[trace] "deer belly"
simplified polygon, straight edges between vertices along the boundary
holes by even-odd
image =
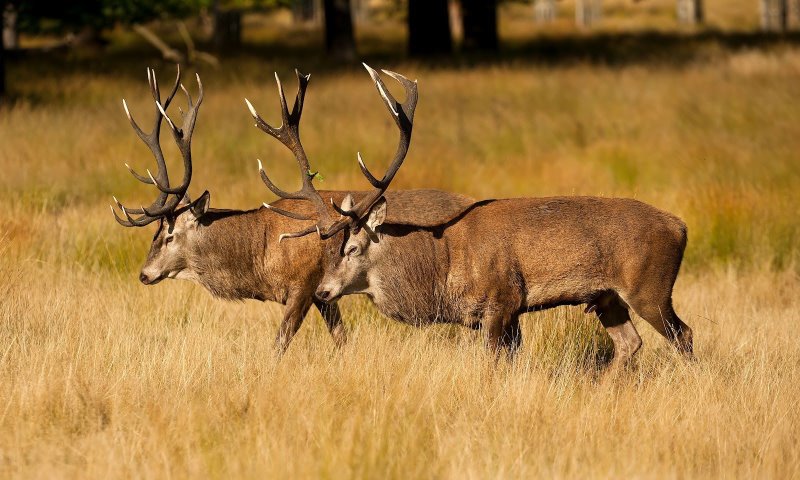
[[[573,305],[585,303],[598,291],[603,290],[602,286],[593,279],[589,278],[576,277],[563,278],[549,282],[533,282],[526,285],[526,307],[530,309],[547,308],[551,306],[566,305]]]
[[[408,293],[397,292],[397,296],[393,298],[374,298],[378,310],[384,315],[392,319],[409,325],[418,326],[440,323],[460,323],[460,317],[451,313],[444,303],[431,296],[419,296],[414,298]]]

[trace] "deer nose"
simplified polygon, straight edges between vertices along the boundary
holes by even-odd
[[[139,278],[139,279],[143,284],[148,285],[150,282],[150,280],[148,276],[144,273],[140,273]]]
[[[330,291],[323,288],[324,287],[319,287],[315,293],[315,295],[318,299],[322,301],[326,301],[330,299]]]

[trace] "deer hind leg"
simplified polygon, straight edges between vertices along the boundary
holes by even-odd
[[[692,329],[681,320],[674,311],[670,295],[651,294],[646,291],[641,291],[631,297],[628,302],[635,312],[644,319],[681,352],[689,358],[693,358],[693,338]]]
[[[347,336],[345,326],[343,322],[338,304],[327,304],[323,302],[315,300],[314,304],[322,316],[327,326],[336,348],[341,348],[347,341]]]
[[[612,340],[614,347],[614,357],[608,368],[616,368],[625,364],[632,358],[642,345],[642,340],[630,318],[627,306],[616,293],[609,292],[591,303],[587,310],[593,309]]]
[[[522,335],[519,320],[519,315],[513,315],[509,322],[504,325],[502,334],[500,340],[500,345],[508,352],[509,359],[513,360],[522,343]]]
[[[299,296],[290,297],[286,304],[284,314],[275,342],[278,357],[281,357],[288,347],[291,341],[301,326],[305,316],[310,308],[312,301],[309,296]]]

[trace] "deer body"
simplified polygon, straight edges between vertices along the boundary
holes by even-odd
[[[344,242],[343,253],[328,260],[327,271],[316,294],[330,302],[342,295],[361,293],[368,295],[382,313],[394,319],[417,325],[429,323],[458,323],[484,331],[488,347],[516,349],[520,341],[518,317],[523,313],[563,305],[589,304],[609,331],[616,348],[615,362],[626,361],[642,343],[628,316],[628,305],[683,351],[691,352],[691,331],[672,310],[671,294],[686,244],[686,227],[679,218],[636,200],[592,197],[554,197],[480,201],[459,217],[443,225],[430,228],[389,224],[373,211],[360,232],[351,232]],[[373,209],[385,208],[390,201]]]

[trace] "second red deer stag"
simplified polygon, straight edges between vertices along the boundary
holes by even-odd
[[[406,101],[397,103],[374,71],[369,69],[384,100],[401,131],[401,143],[387,173],[381,181],[374,178],[360,160],[361,170],[376,189],[360,199],[347,198],[336,209],[341,217],[331,220],[326,209],[317,207],[317,223],[292,236],[318,232],[321,239],[335,237],[335,242],[327,251],[326,273],[315,295],[330,304],[343,295],[366,294],[387,317],[413,324],[460,323],[483,331],[487,347],[498,354],[502,347],[513,353],[521,343],[519,318],[522,314],[563,305],[587,305],[586,312],[595,312],[614,343],[613,367],[623,364],[639,350],[642,341],[629,316],[630,307],[682,352],[692,355],[692,331],[673,311],[672,292],[687,241],[687,228],[679,218],[634,199],[579,197],[523,198],[479,201],[457,217],[438,225],[416,224],[410,211],[398,223],[387,216],[394,201],[383,194],[403,161],[408,147],[417,95],[416,84],[396,74],[385,71],[406,86]],[[306,196],[316,206],[323,204],[308,181]]]

